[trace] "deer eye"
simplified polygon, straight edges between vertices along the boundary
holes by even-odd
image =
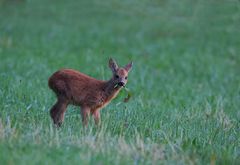
[[[116,76],[114,77],[118,79],[120,77],[118,75],[114,75]]]
[[[127,80],[128,78],[126,75],[125,79]]]

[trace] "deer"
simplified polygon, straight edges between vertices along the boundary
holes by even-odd
[[[48,81],[48,85],[51,90],[56,94],[57,100],[50,110],[50,115],[52,119],[55,126],[60,127],[64,120],[64,116],[68,106],[69,105],[79,106],[81,110],[81,115],[83,126],[87,126],[90,115],[94,118],[95,125],[99,125],[101,120],[100,114],[100,110],[106,106],[117,96],[121,89],[125,87],[127,83],[128,79],[128,74],[132,67],[133,62],[128,63],[125,67],[119,67],[115,60],[111,58],[109,60],[109,67],[112,72],[112,77],[108,81],[100,80],[96,79],[87,75],[76,70],[70,69],[61,69],[57,71],[51,75]]]

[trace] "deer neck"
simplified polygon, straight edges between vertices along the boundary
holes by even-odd
[[[115,94],[118,94],[119,90],[120,92],[121,87],[117,86],[116,85],[113,80],[114,79],[110,79],[108,82],[107,80],[104,86],[104,90],[103,88],[106,98],[109,99],[107,98],[111,98],[117,95]]]

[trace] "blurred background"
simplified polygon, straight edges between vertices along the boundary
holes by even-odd
[[[169,138],[174,143],[180,136],[180,129],[174,128],[181,125],[183,130],[190,131],[183,136],[187,139],[196,138],[194,143],[199,144],[196,148],[191,142],[188,147],[181,150],[184,151],[190,148],[191,153],[197,148],[202,151],[197,157],[195,161],[208,160],[212,152],[223,159],[234,160],[240,153],[239,142],[237,147],[237,141],[233,142],[227,138],[239,139],[240,103],[240,4],[240,0],[102,0],[0,0],[0,112],[0,116],[4,122],[10,117],[13,125],[25,128],[22,123],[30,123],[36,126],[39,119],[48,126],[50,122],[48,115],[49,108],[55,100],[53,93],[49,90],[47,84],[48,78],[52,73],[61,68],[72,68],[99,79],[108,80],[111,75],[108,65],[108,60],[111,56],[122,66],[133,60],[134,65],[129,77],[128,88],[134,94],[126,106],[110,104],[103,113],[110,126],[107,130],[111,134],[132,138],[137,131],[143,138],[148,137],[153,141],[158,143],[159,137],[156,131],[161,128]],[[66,118],[68,127],[75,120],[80,120],[74,116],[79,114],[70,110],[69,114]],[[230,131],[212,134],[218,122],[221,122],[221,129]],[[213,140],[214,145],[208,150],[201,148],[208,144],[207,136]],[[133,125],[125,130],[120,129],[126,121]],[[122,93],[113,103],[119,103],[126,94]],[[226,152],[224,153],[220,146],[225,146]],[[32,114],[26,118],[25,114]],[[121,112],[124,107],[127,111]],[[212,122],[207,122],[210,117]],[[20,133],[24,130],[19,128]],[[165,143],[160,140],[161,144]]]
[[[88,0],[74,1],[54,0],[50,1],[40,0],[1,0],[0,17],[0,41],[1,73],[29,79],[27,83],[37,85],[30,80],[38,82],[42,85],[46,85],[47,79],[50,74],[60,68],[74,68],[100,79],[108,79],[110,74],[107,64],[109,57],[116,59],[121,66],[132,60],[134,64],[133,72],[130,76],[130,86],[134,87],[135,93],[141,93],[141,89],[144,89],[144,96],[155,99],[163,92],[179,94],[176,100],[186,95],[186,97],[193,97],[227,95],[235,93],[239,88],[239,65],[240,59],[239,55],[240,35],[240,6],[238,0],[201,0],[197,1],[187,0],[180,1],[172,0],[122,0],[86,1]]]

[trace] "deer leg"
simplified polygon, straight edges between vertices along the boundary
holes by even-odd
[[[59,127],[60,127],[64,120],[64,115],[66,111],[68,105],[68,101],[64,98],[58,98],[58,99],[54,106],[51,108],[50,113],[52,119],[54,124]]]
[[[90,112],[90,108],[86,107],[81,107],[81,114],[83,126],[87,126],[88,125],[88,121]]]
[[[101,120],[100,116],[100,112],[97,108],[97,110],[94,110],[92,114],[95,122],[95,125],[99,125],[101,121],[100,118]]]

